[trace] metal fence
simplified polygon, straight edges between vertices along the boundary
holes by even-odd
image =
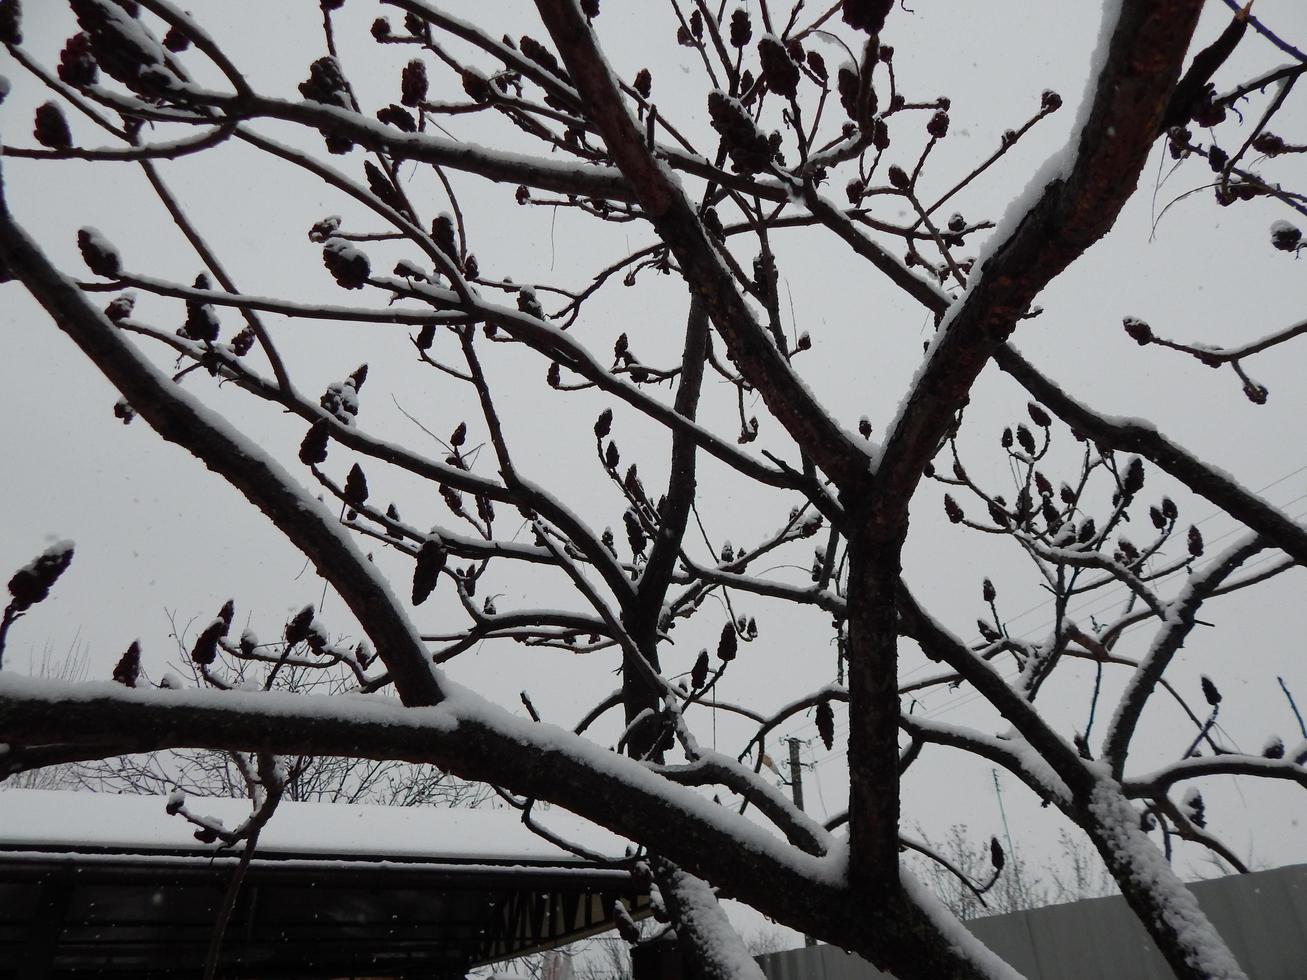
[[[1125,900],[1114,896],[976,919],[966,923],[974,934],[1030,980],[1172,980],[1173,975]],[[1191,887],[1201,906],[1252,980],[1307,980],[1307,864],[1194,883]],[[891,977],[856,956],[830,945],[771,954],[758,958],[769,980],[878,980]]]

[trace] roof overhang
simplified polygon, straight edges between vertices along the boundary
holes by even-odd
[[[311,807],[301,804],[278,813],[246,872],[223,944],[222,973],[246,976],[463,976],[469,967],[551,948],[613,927],[613,904],[620,901],[638,914],[649,904],[624,868],[582,862],[528,834],[513,811],[471,810],[482,838],[504,834],[499,846],[474,847],[450,836],[468,816],[436,809],[377,814],[383,808]],[[87,794],[30,794],[0,792],[0,963],[22,963],[40,976],[84,972],[139,977],[194,974],[203,962],[222,900],[239,856],[177,839],[185,823],[172,817],[163,838],[147,826],[134,843],[122,828],[95,827],[96,809],[108,814],[107,824],[121,823],[126,811],[162,812],[162,799],[109,797]],[[330,822],[355,819],[365,809],[369,839],[352,848]],[[424,845],[403,832],[392,835],[393,855],[379,846],[377,821],[427,832]],[[81,810],[73,820],[67,811],[42,832],[39,817],[56,802]],[[580,827],[568,814],[553,822]],[[604,834],[591,827],[587,844]],[[202,801],[227,807],[240,801]]]

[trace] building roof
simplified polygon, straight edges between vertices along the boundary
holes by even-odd
[[[555,946],[611,927],[614,901],[641,909],[648,903],[623,868],[584,861],[527,830],[516,810],[501,807],[467,810],[285,802],[263,832],[244,880],[223,948],[224,972],[240,976],[462,975],[470,966]],[[239,854],[196,841],[186,820],[166,814],[166,798],[9,789],[0,793],[0,964],[46,962],[53,977],[86,970],[142,977],[193,974],[202,962],[219,904]],[[621,860],[627,844],[605,830],[558,809],[542,809],[532,815],[550,831],[590,850]],[[190,799],[187,807],[235,827],[250,812],[247,800]]]

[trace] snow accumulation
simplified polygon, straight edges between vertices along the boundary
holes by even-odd
[[[1174,932],[1185,951],[1186,960],[1211,980],[1246,980],[1246,975],[1225,946],[1216,938],[1217,934],[1192,893],[1178,878],[1159,849],[1139,827],[1139,815],[1123,794],[1119,784],[1108,778],[1100,778],[1092,791],[1089,808],[1105,830],[1109,846],[1119,862],[1130,868],[1130,875],[1138,885],[1156,897],[1159,907],[1158,922]]]
[[[393,807],[334,803],[283,802],[260,836],[259,854],[339,858],[574,863],[578,858],[537,836],[522,824],[517,810],[502,808]],[[190,822],[166,812],[177,796],[145,796],[20,789],[0,790],[0,852],[18,849],[100,849],[143,853],[182,850],[210,855],[216,848],[196,842]],[[537,806],[532,817],[554,833],[600,853],[620,858],[628,842],[561,809]],[[221,820],[225,826],[239,826],[251,813],[248,799],[191,797],[184,800],[191,811]]]
[[[911,900],[927,914],[952,948],[965,956],[982,971],[981,975],[993,980],[1022,980],[1022,975],[994,953],[968,930],[947,908],[933,892],[904,867],[900,867],[900,877],[904,890]]]

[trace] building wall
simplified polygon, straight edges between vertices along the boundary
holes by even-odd
[[[1172,974],[1149,937],[1121,896],[1113,896],[977,919],[966,923],[974,934],[1031,980],[1171,980]],[[1252,980],[1307,980],[1307,864],[1195,883],[1191,887],[1200,904]],[[758,958],[769,980],[878,980],[891,977],[860,958],[830,945],[771,954]]]

